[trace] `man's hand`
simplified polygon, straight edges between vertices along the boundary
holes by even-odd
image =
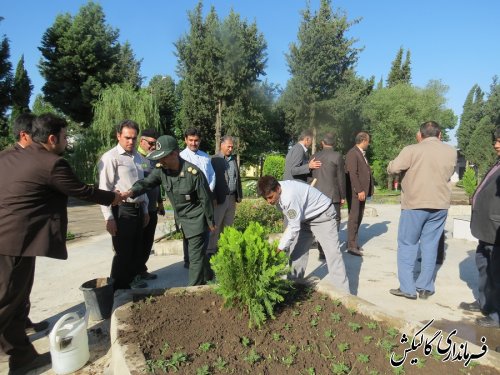
[[[122,199],[120,191],[116,190],[118,191],[114,191],[115,197],[112,203],[112,206],[114,206],[118,205],[122,203]]]
[[[147,213],[145,213],[143,217],[143,228],[144,228],[149,224],[150,218],[149,214]]]
[[[364,191],[357,193],[358,200],[361,201],[365,201],[366,199],[366,195]]]
[[[322,164],[321,161],[317,160],[314,158],[313,158],[309,161],[308,166],[309,164],[309,169],[316,169],[320,168]]]
[[[341,207],[345,202],[345,199],[341,199],[340,202]]]
[[[106,229],[110,234],[112,236],[116,236],[117,232],[117,226],[115,220],[111,219],[112,220],[106,220]]]
[[[122,192],[120,193],[122,200],[123,201],[124,201],[132,196],[133,193],[129,190],[130,191]]]
[[[214,225],[209,225],[209,229],[212,234],[216,229],[216,226]]]
[[[165,214],[165,210],[163,204],[164,203],[158,203],[157,209],[157,213],[162,216],[166,215]]]

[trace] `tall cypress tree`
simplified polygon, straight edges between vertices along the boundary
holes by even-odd
[[[406,53],[405,61],[403,63],[403,47],[400,47],[391,65],[391,69],[388,76],[387,81],[387,87],[392,87],[398,84],[404,83],[405,84],[411,84],[411,66],[410,53],[409,49]]]
[[[7,37],[4,35],[0,43],[0,137],[4,137],[8,135],[8,122],[6,113],[12,102],[11,96],[12,92],[12,85],[13,81],[12,74],[12,65],[9,59],[10,57],[10,46]]]
[[[458,146],[462,151],[467,160],[469,160],[469,155],[467,153],[469,143],[473,134],[479,123],[484,115],[484,94],[479,85],[475,84],[470,90],[464,102],[463,109],[457,133],[457,138]]]
[[[21,114],[30,111],[29,107],[29,103],[31,95],[33,88],[33,86],[26,70],[24,66],[24,55],[22,55],[17,65],[12,92],[12,111],[11,118],[13,119],[17,118]]]

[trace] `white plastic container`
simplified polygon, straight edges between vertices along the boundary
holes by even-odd
[[[81,318],[75,313],[69,313],[61,317],[55,325],[49,336],[51,357],[52,361],[52,368],[55,373],[59,375],[69,374],[83,367],[89,359],[90,355],[89,351],[87,331],[87,326],[88,314]]]

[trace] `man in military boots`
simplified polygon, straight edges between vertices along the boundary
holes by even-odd
[[[208,261],[206,256],[207,234],[215,229],[214,220],[214,210],[209,186],[206,178],[199,168],[193,164],[180,158],[177,141],[172,136],[162,136],[157,139],[156,150],[147,155],[148,159],[158,161],[156,167],[145,179],[135,182],[130,190],[122,194],[122,199],[141,195],[146,191],[162,184],[167,195],[173,207],[175,218],[188,242],[188,249],[190,261],[189,268],[189,286],[205,284],[208,273]]]

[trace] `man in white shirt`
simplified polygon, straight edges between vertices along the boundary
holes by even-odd
[[[346,293],[350,293],[345,267],[339,245],[335,219],[335,211],[331,199],[315,188],[302,182],[290,180],[284,181],[277,181],[273,176],[263,176],[258,181],[257,188],[258,194],[271,204],[276,206],[286,216],[288,223],[284,233],[279,242],[278,251],[289,249],[290,262],[292,269],[290,278],[303,278],[307,264],[309,251],[314,236],[322,246],[325,254],[327,267],[329,272],[328,277],[333,286]]]
[[[180,152],[180,157],[185,160],[197,166],[203,173],[207,180],[211,192],[214,192],[216,178],[215,177],[215,172],[211,163],[211,159],[208,154],[200,150],[199,149],[201,141],[201,131],[194,127],[190,127],[184,133],[184,139],[186,144],[186,148]],[[183,244],[184,260],[184,267],[189,269],[189,257],[187,240],[184,238]],[[208,242],[209,238],[209,234],[207,231],[206,241]]]
[[[149,223],[148,206],[149,201],[145,193],[133,199],[129,199],[118,206],[100,206],[106,223],[106,229],[111,235],[115,253],[111,269],[111,276],[114,280],[114,289],[142,288],[148,286],[140,277],[142,263],[142,241],[143,227]],[[116,191],[128,191],[136,181],[144,179],[143,162],[135,147],[139,130],[139,126],[133,120],[123,120],[117,127],[118,145],[102,155],[98,165],[99,175],[99,188],[103,190]]]

